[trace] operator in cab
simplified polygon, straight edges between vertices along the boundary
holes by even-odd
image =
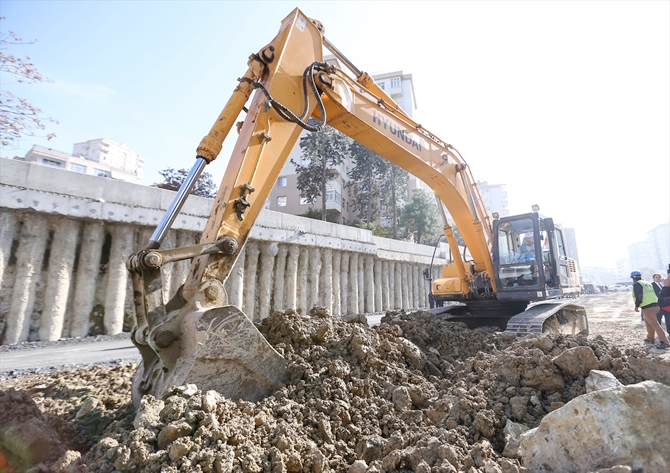
[[[533,232],[529,232],[524,235],[524,239],[520,247],[515,259],[516,262],[531,262],[535,261],[535,255],[534,236]]]

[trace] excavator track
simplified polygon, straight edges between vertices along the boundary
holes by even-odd
[[[570,303],[550,302],[542,302],[533,305],[524,311],[509,319],[506,330],[515,333],[520,337],[530,334],[541,335],[552,333],[588,336],[588,322],[585,307]]]
[[[500,330],[516,333],[520,337],[532,334],[539,336],[551,333],[588,336],[588,323],[586,311],[583,307],[572,303],[550,302],[542,302],[534,304],[524,310],[525,303],[512,304],[488,301],[481,301],[481,304],[458,304],[429,310],[443,320],[453,322],[462,322],[472,329],[480,327],[496,327]]]

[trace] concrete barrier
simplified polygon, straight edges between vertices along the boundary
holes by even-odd
[[[131,282],[125,264],[129,255],[144,247],[175,195],[171,191],[61,170],[17,160],[0,158],[0,330],[3,344],[14,344],[29,340],[54,340],[100,333],[113,334],[131,330],[134,319]],[[264,210],[259,217],[247,243],[225,285],[230,303],[237,305],[255,322],[268,317],[272,311],[292,308],[305,314],[314,306],[325,306],[334,315],[427,307],[429,283],[423,279],[423,270],[431,265],[433,247],[375,237],[370,231]],[[164,241],[163,249],[197,243],[210,211],[212,200],[191,195]],[[179,262],[163,269],[165,299],[169,298],[183,282],[188,271],[189,262]],[[435,257],[433,278],[445,262],[443,248]]]

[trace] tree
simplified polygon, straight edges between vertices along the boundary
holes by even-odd
[[[371,224],[379,218],[382,186],[382,179],[386,173],[389,163],[383,158],[357,142],[353,142],[350,147],[351,157],[353,161],[354,165],[352,169],[348,174],[350,180],[347,186],[351,189],[350,198],[353,210],[358,212],[360,219],[367,224]]]
[[[159,172],[164,179],[163,183],[156,184],[157,187],[174,191],[178,191],[191,170],[185,169],[181,169],[176,171],[172,168],[169,167]],[[217,188],[212,179],[212,175],[207,172],[202,172],[195,185],[191,194],[201,196],[201,197],[212,198],[216,196]]]
[[[300,216],[317,220],[322,220],[322,211],[314,208],[310,207],[306,212],[300,215]],[[333,223],[339,223],[339,212],[334,209],[328,209],[326,212],[326,221]]]
[[[391,233],[391,237],[395,239],[399,239],[399,234],[398,223],[401,212],[406,203],[407,193],[407,184],[409,173],[396,165],[386,161],[386,167],[382,178],[381,187],[381,196],[382,216],[390,221]]]
[[[21,58],[8,53],[10,46],[34,44],[36,40],[25,44],[13,31],[6,33],[0,33],[0,72],[3,77],[3,86],[0,90],[0,143],[4,146],[15,147],[22,136],[38,136],[39,131],[47,129],[45,122],[58,123],[55,119],[43,116],[42,110],[32,104],[25,99],[18,97],[6,88],[7,78],[12,77],[18,83],[32,84],[42,82],[50,82],[50,80],[43,76],[31,61],[30,57]],[[45,136],[49,140],[56,136],[53,132]],[[0,21],[5,19],[0,17]]]
[[[414,235],[414,241],[419,244],[434,245],[442,232],[442,228],[434,195],[422,190],[416,190],[411,201],[403,208],[401,218],[401,223],[410,235]]]
[[[311,132],[300,138],[301,155],[303,164],[298,164],[292,158],[291,163],[295,166],[297,177],[297,184],[301,197],[312,202],[318,197],[322,197],[321,219],[325,221],[327,217],[326,206],[326,192],[328,183],[337,178],[338,173],[334,168],[342,163],[347,156],[349,145],[349,139],[331,127],[325,126],[320,132]]]

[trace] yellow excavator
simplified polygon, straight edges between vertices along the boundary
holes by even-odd
[[[214,389],[231,398],[259,401],[286,381],[286,360],[270,346],[243,311],[228,304],[224,284],[289,154],[303,130],[315,132],[327,124],[422,180],[434,191],[445,221],[444,233],[453,259],[443,267],[441,277],[431,281],[432,297],[439,307],[434,310],[449,320],[466,322],[471,327],[493,325],[522,334],[554,332],[588,334],[588,325],[583,307],[555,300],[580,292],[575,261],[567,256],[562,229],[536,211],[514,217],[489,218],[469,168],[457,150],[411,119],[369,75],[355,67],[324,35],[324,26],[296,9],[283,20],[276,38],[249,57],[248,67],[214,125],[197,147],[196,162],[145,248],[129,258],[127,266],[132,275],[137,322],[131,338],[143,357],[134,378],[132,392],[136,408],[144,393],[160,397],[172,386],[193,383],[203,390]],[[205,166],[216,159],[230,130],[236,126],[238,137],[199,245],[161,250],[162,242]],[[162,265],[192,258],[186,282],[168,302],[163,301]],[[468,249],[461,251],[446,216],[445,208]],[[324,47],[337,58],[338,66],[324,62]],[[242,111],[247,113],[243,122],[235,123]]]

